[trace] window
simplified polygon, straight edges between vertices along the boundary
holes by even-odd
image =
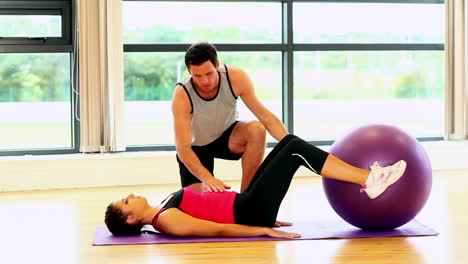
[[[0,22],[2,26],[0,30],[0,35],[4,38],[13,38],[17,37],[32,38],[39,37],[49,38],[51,37],[56,38],[60,38],[62,34],[61,29],[61,17],[59,14],[55,15],[19,15],[9,14],[4,12],[0,12]]]
[[[168,52],[164,53],[150,52],[138,52],[134,53],[126,53],[124,59],[125,104],[126,138],[127,145],[161,145],[173,143],[173,132],[171,102],[173,88],[179,79],[186,73],[184,61],[184,54],[179,52]]]
[[[344,134],[347,130],[360,125],[372,123],[383,123],[395,125],[421,138],[432,138],[441,137],[444,133],[444,100],[445,74],[443,45],[445,36],[445,10],[443,5],[438,3],[392,3],[325,3],[317,1],[313,3],[295,3],[293,11],[294,23],[294,41],[301,50],[294,53],[294,132],[311,140],[332,140]]]
[[[394,124],[422,139],[441,139],[444,131],[444,62],[445,10],[442,0],[418,1],[314,1],[298,0],[274,1],[124,1],[123,10],[124,29],[126,122],[128,150],[155,149],[174,149],[172,118],[170,103],[173,89],[178,80],[187,74],[183,58],[185,51],[192,42],[208,41],[218,46],[220,63],[244,68],[254,81],[257,93],[264,104],[283,120],[288,130],[318,144],[328,144],[354,126],[377,122]],[[240,102],[239,115],[244,119],[254,118]]]
[[[295,52],[294,97],[294,111],[295,131],[312,140],[326,140],[335,139],[350,129],[363,124],[378,123],[391,124],[402,128],[411,134],[421,137],[435,137],[443,135],[444,125],[444,68],[440,66],[444,64],[443,53],[438,51],[311,51],[309,52]]]
[[[302,2],[294,4],[294,43],[301,43],[443,43],[445,34],[445,10],[442,4],[422,4],[417,1],[401,1],[402,3],[369,3],[359,3],[359,0],[354,3],[326,3],[318,1],[307,3]],[[416,2],[414,3],[404,3],[402,2]]]
[[[74,117],[77,113],[72,88],[74,84],[74,55],[72,39],[72,1],[2,1],[0,8],[0,114],[0,135],[2,139],[0,143],[0,155],[44,154],[59,153],[69,153],[77,151],[76,137],[77,125]]]
[[[123,7],[123,25],[125,60],[125,108],[127,149],[132,150],[139,149],[143,146],[154,149],[173,149],[174,138],[171,105],[172,93],[176,83],[188,74],[184,61],[185,51],[191,43],[199,41],[209,41],[217,45],[220,63],[243,68],[258,77],[256,81],[258,95],[278,116],[282,115],[281,98],[282,54],[280,45],[282,37],[281,17],[282,7],[281,2],[175,2],[153,1],[125,1]],[[250,119],[254,118],[239,99],[239,114],[241,118]],[[258,19],[258,10],[262,10],[262,19]]]
[[[148,2],[140,1],[126,1],[123,8],[124,30],[124,43],[132,44],[190,43],[205,40],[215,43],[281,43],[281,5],[277,3],[253,2],[199,2],[195,1],[175,2],[152,1]],[[258,18],[261,13],[261,19]]]

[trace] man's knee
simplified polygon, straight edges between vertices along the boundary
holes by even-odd
[[[251,121],[249,122],[244,122],[238,127],[236,127],[233,133],[230,138],[229,143],[229,149],[234,153],[241,153],[245,152],[247,147],[255,145],[257,149],[260,148],[259,144],[266,145],[266,130],[262,123],[257,121]]]
[[[266,138],[266,130],[264,126],[261,122],[257,121],[252,121],[247,124],[247,129],[248,139],[253,139],[255,140],[262,139]]]

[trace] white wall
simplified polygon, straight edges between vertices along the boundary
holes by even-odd
[[[0,192],[10,191],[91,187],[108,186],[179,183],[178,168],[174,152],[137,152],[135,153],[90,154],[51,155],[37,156],[5,157],[0,157]],[[448,142],[442,141],[423,143],[432,163],[433,170],[440,170],[468,168],[468,141]],[[224,161],[217,161],[215,167],[215,175],[224,180],[239,180],[241,173],[240,162]],[[311,172],[303,168],[298,171],[296,176],[313,176]],[[329,147],[323,147],[326,151]]]

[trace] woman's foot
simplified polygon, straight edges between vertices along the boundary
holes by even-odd
[[[370,167],[371,171],[365,184],[361,187],[361,192],[365,191],[371,199],[375,199],[386,190],[389,186],[398,181],[405,171],[406,167],[406,163],[403,159],[394,164],[386,167],[381,167],[377,161]]]

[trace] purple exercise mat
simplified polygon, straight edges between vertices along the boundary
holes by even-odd
[[[438,235],[438,232],[414,220],[396,229],[384,231],[367,231],[356,228],[343,221],[330,220],[332,221],[324,221],[295,223],[290,227],[281,227],[281,230],[300,233],[302,238],[292,239],[295,240],[325,239],[332,238],[352,238],[375,237],[406,236],[431,236]],[[132,236],[113,236],[104,225],[96,228],[96,232],[94,238],[93,245],[97,246],[102,245],[122,245],[145,244],[161,244],[184,243],[230,242],[255,241],[268,241],[287,240],[289,239],[274,238],[263,236],[259,237],[241,238],[213,237],[177,237],[160,234],[144,234]]]

